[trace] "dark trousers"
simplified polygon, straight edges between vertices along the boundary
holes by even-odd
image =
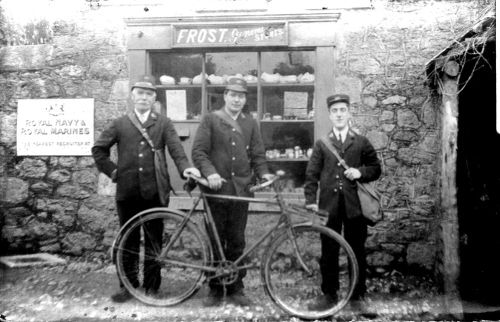
[[[330,214],[326,226],[334,230],[340,234],[343,226],[344,232],[344,237],[354,251],[359,267],[359,278],[354,290],[353,298],[365,295],[366,289],[366,265],[365,242],[367,238],[367,224],[363,217],[348,219],[346,215],[344,197],[340,194],[339,199],[338,214]],[[322,240],[322,256],[320,260],[320,267],[322,275],[322,290],[324,294],[328,294],[335,295],[339,287],[339,248],[338,243]]]
[[[245,247],[245,229],[247,224],[248,212],[248,202],[240,202],[216,199],[208,199],[209,206],[216,225],[216,228],[219,235],[223,250],[227,260],[234,261],[243,254]],[[227,294],[232,294],[244,288],[243,279],[246,274],[246,270],[240,270],[237,279],[234,283],[227,286]],[[218,279],[210,279],[209,286],[213,291],[223,292],[223,286]],[[210,230],[209,234],[214,251],[214,258],[217,264],[221,259],[216,250],[216,242]]]
[[[125,270],[125,275],[134,287],[139,287],[138,275],[139,273],[139,257],[140,237],[141,227],[144,235],[145,257],[143,271],[144,278],[143,285],[144,289],[158,289],[161,283],[160,270],[160,266],[155,258],[161,252],[163,228],[163,223],[160,219],[149,222],[145,225],[134,230],[129,237],[125,245],[126,250],[123,257],[123,262]],[[158,198],[151,200],[138,199],[117,201],[117,210],[121,227],[133,216],[142,211],[150,208],[162,206]],[[123,284],[120,280],[120,288]]]

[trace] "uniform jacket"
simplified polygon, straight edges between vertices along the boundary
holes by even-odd
[[[193,144],[192,151],[192,159],[194,164],[201,172],[204,177],[217,173],[229,182],[223,184],[221,189],[215,192],[210,190],[211,193],[229,194],[232,189],[227,186],[233,184],[237,195],[242,196],[250,196],[251,194],[248,190],[249,186],[253,183],[254,173],[260,177],[268,172],[265,154],[265,150],[258,126],[255,120],[247,115],[240,113],[236,121],[240,126],[242,134],[237,131],[234,127],[212,112],[204,116],[197,131]]]
[[[306,171],[306,176],[304,190],[307,205],[316,203],[317,190],[319,185],[319,200],[318,205],[319,209],[327,210],[333,217],[337,212],[339,194],[342,190],[345,200],[345,204],[346,214],[348,218],[354,218],[362,215],[359,200],[357,193],[357,186],[356,181],[351,181],[344,176],[345,168],[341,165],[339,161],[330,151],[320,139],[315,144]],[[343,144],[334,138],[333,131],[328,134],[329,138],[341,157],[346,161],[347,165],[358,169],[361,173],[361,178],[357,181],[364,182],[369,182],[378,179],[381,173],[381,166],[375,150],[366,137],[357,134],[350,130]]]
[[[112,122],[110,126],[103,131],[92,148],[92,153],[96,163],[98,170],[111,177],[113,171],[117,169],[115,181],[117,184],[116,199],[121,200],[138,197],[146,199],[151,199],[159,195],[156,182],[153,150],[126,114]],[[171,120],[152,111],[143,126],[145,128],[154,144],[156,149],[167,149],[171,157],[175,163],[180,174],[190,165]],[[110,148],[117,143],[118,160],[117,164],[110,159]],[[167,194],[171,189],[170,182],[166,182],[168,189]]]

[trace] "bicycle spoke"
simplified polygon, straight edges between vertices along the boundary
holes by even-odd
[[[330,234],[331,230],[317,226],[303,226],[294,229],[295,243],[290,239],[288,234],[284,233],[272,242],[264,257],[263,268],[262,272],[266,290],[276,304],[289,313],[304,318],[316,319],[332,315],[344,306],[352,292],[357,274],[357,266],[354,255],[347,244],[336,239]],[[338,264],[338,272],[330,271],[328,276],[323,276],[321,269],[321,263],[326,259],[322,252],[322,247],[325,243],[329,243],[329,251],[334,244],[339,251]],[[329,292],[335,289],[333,297],[337,299],[328,303],[323,307],[317,307],[318,300],[323,298],[325,286],[322,281],[329,279]]]
[[[154,305],[172,305],[181,302],[196,292],[204,278],[204,269],[210,261],[210,253],[206,245],[206,241],[192,222],[185,225],[182,231],[177,231],[183,218],[176,214],[161,211],[147,214],[130,223],[127,229],[121,235],[116,252],[116,263],[119,276],[126,288],[136,297],[143,302]],[[165,252],[167,245],[169,245],[169,249]],[[170,238],[176,236],[175,240]]]

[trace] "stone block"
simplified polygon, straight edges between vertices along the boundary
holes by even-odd
[[[373,253],[368,255],[367,258],[367,262],[368,266],[382,267],[386,267],[391,265],[394,260],[394,256],[391,255],[385,252],[375,252]]]
[[[11,205],[23,203],[27,200],[29,196],[29,192],[28,190],[29,186],[28,182],[18,178],[10,177],[6,179],[6,186],[4,190],[4,194],[0,194],[1,201]]]
[[[122,100],[126,99],[129,95],[130,91],[129,82],[129,80],[115,80],[113,84],[112,91],[111,90],[110,100]]]
[[[401,105],[405,104],[407,98],[402,96],[396,95],[394,96],[392,96],[388,97],[381,102],[384,105]]]
[[[105,212],[105,209],[101,210],[101,209],[90,208],[85,205],[80,207],[78,214],[78,220],[84,229],[84,231],[91,233],[104,233],[109,226],[110,226],[112,221],[116,221],[113,215]]]
[[[73,232],[75,233],[70,233],[65,236],[62,241],[62,247],[64,252],[74,255],[78,256],[82,255],[85,250],[94,250],[96,246],[96,242],[94,237],[88,234],[81,232]]]
[[[69,170],[65,169],[60,169],[52,172],[48,174],[48,179],[52,180],[58,183],[63,183],[68,182],[71,178],[71,174]]]
[[[97,170],[90,170],[84,169],[86,170],[75,171],[73,174],[74,181],[79,184],[89,186],[95,186],[96,183],[97,185]]]
[[[436,154],[427,152],[420,149],[412,148],[400,148],[397,153],[397,158],[405,163],[405,164],[410,165],[433,164],[436,160]]]
[[[384,110],[381,115],[380,117],[380,121],[382,122],[387,121],[393,121],[394,119],[394,112],[392,111]]]
[[[91,195],[90,192],[83,189],[78,184],[66,183],[59,186],[56,190],[56,194],[57,196],[73,198],[80,199],[85,199],[89,197]]]
[[[437,114],[436,110],[432,104],[430,100],[429,100],[424,103],[424,104],[422,108],[422,122],[428,127],[435,127],[437,124]]]
[[[0,70],[5,71],[33,70],[46,68],[53,55],[53,45],[21,45],[19,46],[6,46],[0,47],[0,57],[2,57],[2,63],[0,66]]]
[[[366,136],[370,141],[375,149],[378,150],[386,148],[389,140],[388,136],[384,133],[376,130],[372,130],[367,133]]]
[[[334,89],[335,93],[343,93],[349,95],[351,103],[356,103],[361,102],[361,96],[362,84],[361,79],[356,77],[343,76],[339,76],[335,78]]]
[[[411,243],[408,247],[406,258],[407,263],[411,266],[416,266],[428,270],[432,270],[434,266],[435,258],[435,246],[431,245],[427,243],[420,242]]]
[[[8,114],[0,113],[0,142],[8,146],[12,146],[17,142],[16,135],[17,113],[10,113]]]
[[[397,123],[399,127],[404,128],[409,128],[414,129],[418,128],[422,125],[417,115],[412,110],[406,109],[402,109],[404,110],[398,110],[397,113]]]
[[[378,102],[377,97],[373,96],[365,96],[362,98],[363,104],[364,104],[371,108],[375,108]]]

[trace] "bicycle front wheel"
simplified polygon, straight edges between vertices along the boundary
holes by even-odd
[[[264,286],[267,293],[275,303],[285,311],[297,317],[308,319],[318,319],[333,315],[342,309],[347,303],[352,293],[358,278],[358,267],[354,252],[342,236],[327,227],[308,224],[295,225],[290,231],[285,230],[271,242],[264,255],[261,270],[261,275],[264,281]],[[326,292],[333,293],[330,297],[331,301],[319,301]],[[335,255],[333,260],[330,255]]]
[[[114,258],[118,275],[125,288],[135,297],[146,304],[161,306],[175,305],[190,297],[199,289],[205,278],[205,269],[211,261],[211,253],[205,235],[201,234],[196,225],[189,221],[181,228],[184,217],[176,212],[163,209],[155,209],[137,215],[123,227],[115,243]]]

